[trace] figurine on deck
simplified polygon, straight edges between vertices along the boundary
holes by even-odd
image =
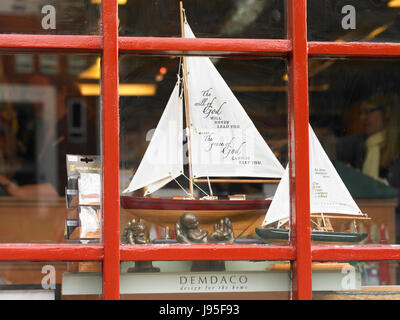
[[[147,228],[145,224],[139,222],[134,219],[132,219],[125,228],[123,232],[123,243],[128,244],[147,244],[150,242],[147,235]],[[152,266],[152,261],[135,261],[135,267],[130,268],[126,271],[131,272],[158,272],[161,270],[157,267]]]

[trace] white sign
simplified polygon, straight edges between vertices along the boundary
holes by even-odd
[[[171,273],[154,273],[150,275],[141,273],[131,273],[121,274],[121,294],[137,293],[193,293],[216,292],[252,292],[275,291],[289,291],[290,285],[290,281],[288,273],[284,272],[270,272],[261,271],[257,272],[205,272]]]

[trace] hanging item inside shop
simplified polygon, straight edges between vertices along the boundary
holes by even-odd
[[[318,242],[359,242],[367,238],[368,233],[358,233],[356,221],[365,220],[371,220],[368,216],[362,213],[360,209],[352,197],[324,150],[310,125],[309,126],[309,155],[310,177],[310,202],[311,224],[311,240]],[[289,240],[289,232],[290,203],[289,182],[289,166],[287,166],[285,173],[279,184],[274,197],[262,224],[262,228],[256,228],[256,233],[262,238],[266,240]],[[334,228],[335,225],[334,220],[344,220],[351,221],[349,232],[336,232]]]
[[[121,196],[121,205],[134,215],[152,223],[173,229],[176,222],[183,213],[189,211],[195,213],[204,228],[211,233],[214,224],[225,218],[230,218],[236,238],[254,233],[254,228],[261,223],[271,201],[266,199],[246,199],[246,195],[233,195],[223,200],[213,195],[211,183],[219,179],[209,179],[226,177],[220,181],[228,183],[265,183],[283,176],[284,169],[235,96],[208,57],[183,57],[181,67],[183,76],[179,77],[143,158],[133,178],[123,193],[128,193],[144,188],[144,197]],[[185,192],[188,196],[169,199],[147,197],[171,181],[175,181]],[[184,174],[183,121],[183,95],[185,104],[186,133],[188,152],[188,177]],[[195,38],[186,18],[181,5],[181,14],[182,36],[188,38]],[[175,179],[181,176],[186,177],[189,183],[189,192]],[[201,182],[208,183],[208,193],[197,185]],[[195,198],[194,187],[206,196]],[[246,181],[238,178],[252,178]]]

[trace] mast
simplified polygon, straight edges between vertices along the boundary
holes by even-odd
[[[185,108],[186,127],[186,132],[188,147],[188,157],[189,179],[189,184],[191,197],[194,198],[193,184],[192,161],[191,149],[190,128],[190,117],[189,112],[188,93],[186,84],[187,80],[187,76],[186,57],[183,57],[182,61],[183,67],[183,84],[184,88]],[[180,10],[181,30],[181,34],[184,38],[184,13],[183,4],[180,0]]]

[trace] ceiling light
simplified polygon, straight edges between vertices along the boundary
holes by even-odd
[[[119,96],[151,96],[155,95],[156,91],[156,84],[119,84]],[[99,96],[101,92],[101,89],[99,84],[80,83],[79,85],[80,91],[83,96]]]
[[[125,5],[127,2],[127,0],[118,0],[118,4],[121,5]],[[91,0],[91,3],[94,4],[101,4],[101,1],[103,0]]]

